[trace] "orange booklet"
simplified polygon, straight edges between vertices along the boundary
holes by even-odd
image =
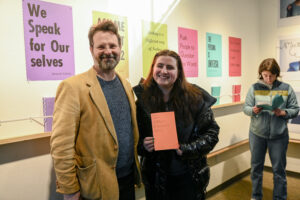
[[[157,152],[157,150],[178,149],[179,145],[177,135],[174,112],[162,112],[158,113],[153,113],[151,114],[152,126],[154,141],[154,148]]]

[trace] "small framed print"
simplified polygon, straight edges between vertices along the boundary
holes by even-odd
[[[278,22],[278,26],[285,26],[300,25],[300,0],[278,0],[279,8]]]

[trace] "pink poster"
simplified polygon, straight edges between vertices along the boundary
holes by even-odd
[[[196,30],[188,29],[179,27],[178,30],[178,50],[180,57],[181,57],[185,75],[187,77],[198,77],[198,39],[197,34],[198,34]]]
[[[239,38],[229,37],[229,76],[241,76],[241,39]]]
[[[240,99],[241,88],[241,85],[232,85],[232,101],[234,102],[238,102],[242,101]]]
[[[24,33],[27,79],[28,81],[47,80],[62,80],[68,77],[73,76],[75,72],[74,61],[73,29],[72,16],[72,7],[57,4],[34,0],[23,0],[23,13]]]

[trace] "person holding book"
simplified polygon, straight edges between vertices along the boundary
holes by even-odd
[[[53,129],[50,142],[54,167],[57,179],[57,192],[64,194],[64,200],[94,199],[115,200],[135,200],[135,185],[141,185],[141,179],[137,152],[138,136],[138,129],[136,117],[136,108],[133,90],[129,83],[116,72],[115,69],[120,61],[121,47],[121,39],[117,27],[112,21],[104,20],[102,22],[92,26],[88,34],[90,49],[94,62],[93,66],[86,72],[67,79],[61,82],[57,90],[53,119]]]
[[[205,90],[195,85],[188,83],[184,74],[181,58],[176,52],[169,50],[160,50],[154,57],[149,74],[146,79],[141,81],[138,85],[133,88],[137,98],[137,118],[140,135],[138,147],[138,153],[141,157],[141,164],[142,178],[145,188],[146,200],[200,200],[205,199],[205,193],[210,177],[206,156],[214,147],[218,141],[219,127],[216,122],[211,107],[217,100],[208,94]],[[159,151],[155,149],[151,117],[151,113],[171,112],[175,114],[176,131],[179,144],[179,148]]]
[[[289,84],[279,81],[278,78],[280,75],[280,67],[274,58],[269,58],[262,61],[258,70],[259,80],[251,86],[247,94],[243,110],[245,114],[251,117],[251,121],[249,135],[249,139],[251,155],[251,169],[252,191],[252,199],[261,200],[263,195],[262,192],[262,185],[263,171],[266,152],[268,150],[272,166],[273,174],[274,178],[273,199],[279,200],[283,200],[287,199],[286,164],[286,153],[289,140],[289,137],[287,125],[288,120],[297,116],[299,111],[296,95],[292,88]],[[271,105],[271,109],[265,109],[257,104],[261,102],[271,102],[277,105]]]

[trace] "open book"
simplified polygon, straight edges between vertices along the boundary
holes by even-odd
[[[268,102],[257,102],[256,106],[260,108],[263,108],[263,110],[268,110],[272,111],[278,108],[279,108],[279,107],[284,101],[282,95],[280,95],[276,94],[272,101]]]

